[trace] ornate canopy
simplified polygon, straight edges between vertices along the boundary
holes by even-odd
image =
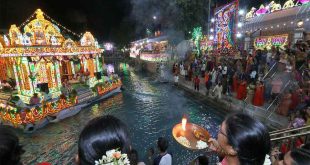
[[[59,24],[43,13],[41,9],[37,9],[34,14],[35,18],[31,20],[23,27],[17,27],[14,23],[9,30],[9,34],[0,36],[0,45],[2,41],[3,42],[0,46],[0,57],[25,56],[42,56],[65,55],[76,55],[85,54],[85,55],[102,53],[101,51],[96,45],[96,40],[90,32],[86,32],[80,40],[80,42],[76,42],[69,38],[67,40],[62,34],[62,32],[59,27],[64,27]],[[45,19],[45,17],[52,20],[50,21]]]

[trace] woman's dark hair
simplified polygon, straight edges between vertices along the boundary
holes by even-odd
[[[307,144],[302,147],[297,149],[292,150],[290,153],[291,156],[293,160],[292,164],[295,165],[309,165],[310,163],[310,149],[309,151],[310,146],[309,146],[310,144]]]
[[[78,143],[78,150],[79,160],[81,165],[92,165],[97,160],[101,159],[103,155],[105,155],[107,151],[114,149],[119,149],[123,153],[128,153],[130,150],[130,140],[128,134],[126,125],[118,119],[112,116],[104,116],[96,118],[90,121],[81,132]]]
[[[19,140],[18,138],[12,130],[10,130],[10,128],[2,126],[0,126],[0,164],[3,165],[21,165],[22,163],[20,162],[21,156],[24,152],[21,145],[19,144]]]
[[[199,165],[208,165],[209,163],[208,157],[203,155],[201,156],[200,156],[197,158]]]
[[[130,164],[133,165],[137,165],[138,163],[139,157],[138,156],[138,152],[134,149],[133,148],[130,152],[129,156]]]
[[[225,121],[226,125],[226,131],[228,142],[233,148],[237,153],[238,158],[241,165],[261,165],[264,163],[265,157],[270,151],[270,136],[268,131],[266,127],[262,123],[246,114],[242,113],[237,113],[231,115],[227,117]]]
[[[169,144],[168,140],[164,139],[166,138],[161,137],[159,139],[158,137],[157,145],[161,153],[162,152],[166,152],[168,148]]]

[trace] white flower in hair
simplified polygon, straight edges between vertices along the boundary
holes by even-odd
[[[268,155],[266,155],[264,163],[264,165],[271,165],[270,156]]]
[[[110,150],[106,152],[106,155],[103,155],[102,158],[97,161],[95,161],[95,165],[130,165],[130,162],[128,158],[127,154],[123,154],[119,151],[114,149],[112,150]]]

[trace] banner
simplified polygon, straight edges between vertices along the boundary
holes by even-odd
[[[267,49],[269,49],[268,50],[272,48],[272,46],[276,47],[280,47],[280,48],[284,49],[284,46],[288,44],[288,34],[283,34],[285,35],[266,36],[259,37],[255,38],[254,43],[255,50],[256,49],[261,49],[259,50]]]
[[[235,39],[236,23],[236,19],[238,11],[238,0],[235,1],[226,5],[222,7],[217,8],[215,11],[215,35],[214,39],[215,43],[217,49],[225,49],[223,48],[229,49],[233,48],[235,45]]]

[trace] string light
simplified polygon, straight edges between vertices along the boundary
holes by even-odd
[[[77,34],[74,32],[73,32],[69,29],[59,23],[47,15],[48,14],[43,13],[44,15],[45,16],[55,24],[56,24],[68,32],[78,37],[82,37],[82,36]]]

